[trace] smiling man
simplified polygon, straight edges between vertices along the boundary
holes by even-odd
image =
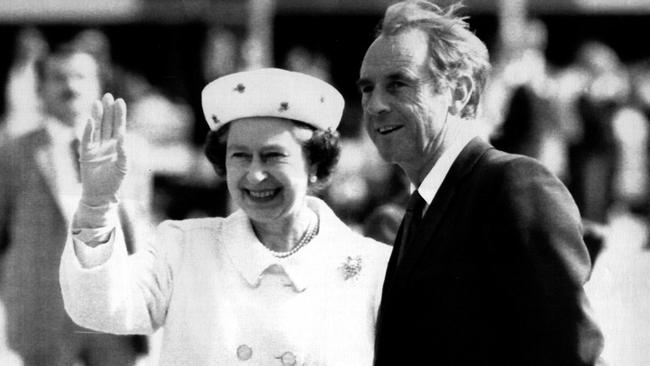
[[[498,151],[475,135],[475,117],[479,100],[489,69],[488,53],[484,44],[469,30],[466,22],[455,14],[455,7],[444,9],[426,1],[403,1],[388,8],[379,34],[367,51],[362,64],[358,84],[362,96],[363,118],[368,133],[384,159],[401,166],[416,189],[397,237],[387,271],[378,319],[375,349],[375,365],[519,365],[595,365],[602,348],[602,335],[592,318],[583,287],[590,274],[590,259],[583,241],[580,215],[569,193],[560,181],[535,160]]]

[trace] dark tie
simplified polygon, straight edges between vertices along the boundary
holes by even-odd
[[[79,163],[80,153],[79,149],[80,147],[80,143],[79,139],[75,138],[70,143],[70,147],[74,163],[74,167],[77,175],[76,177],[79,182],[81,181],[80,172],[80,161]]]
[[[413,239],[420,223],[422,220],[422,215],[426,203],[425,201],[416,189],[411,196],[407,204],[406,211],[403,222],[403,227],[400,239],[397,265],[402,261],[403,256]]]

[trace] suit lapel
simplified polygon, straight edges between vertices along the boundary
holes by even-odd
[[[414,239],[411,243],[410,248],[406,248],[402,262],[399,267],[395,269],[394,277],[399,277],[408,276],[421,258],[424,250],[428,246],[437,244],[432,242],[432,238],[440,228],[440,223],[442,219],[446,214],[450,204],[454,198],[458,187],[463,178],[470,172],[479,159],[491,146],[483,141],[479,138],[474,138],[461,152],[452,165],[440,188],[426,212],[418,230],[415,234]]]
[[[79,188],[68,183],[69,177],[61,176],[66,173],[60,173],[56,170],[65,164],[69,156],[62,156],[62,153],[55,148],[52,138],[46,129],[42,129],[35,134],[33,149],[35,162],[46,184],[47,188],[57,205],[63,216],[67,219],[71,218],[74,210],[74,206],[73,202],[79,197]]]
[[[387,293],[391,286],[393,280],[397,265],[397,261],[399,253],[402,240],[401,237],[403,235],[404,227],[404,221],[402,220],[396,236],[391,254],[387,267],[382,293]]]
[[[53,158],[53,152],[51,148],[51,138],[45,129],[41,129],[34,137],[33,142],[33,153],[36,164],[49,190],[56,199],[57,196],[56,192],[58,191],[56,177],[56,171],[52,162]]]

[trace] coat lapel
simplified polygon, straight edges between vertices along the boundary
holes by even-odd
[[[479,138],[474,138],[461,152],[451,167],[440,188],[431,204],[427,210],[418,230],[415,234],[413,241],[404,253],[404,257],[399,267],[395,271],[395,276],[398,277],[408,276],[421,258],[424,250],[428,246],[437,244],[432,242],[432,238],[440,228],[440,223],[442,219],[446,214],[450,204],[454,198],[458,187],[463,178],[470,172],[479,159],[491,146],[483,141]]]

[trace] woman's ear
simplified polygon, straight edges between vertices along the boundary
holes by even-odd
[[[459,116],[469,101],[474,90],[474,83],[472,79],[466,75],[462,75],[456,82],[454,87],[451,91],[451,101],[449,107],[449,113],[455,116]]]

